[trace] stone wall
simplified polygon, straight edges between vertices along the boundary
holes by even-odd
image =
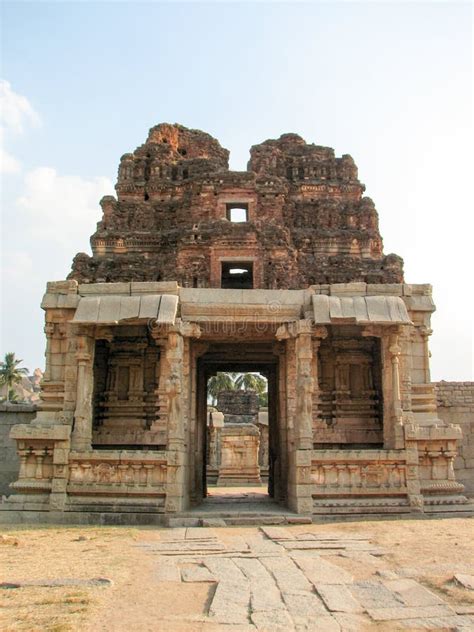
[[[439,416],[445,423],[460,424],[463,434],[462,444],[459,448],[459,454],[455,462],[456,479],[465,486],[467,495],[474,496],[474,382],[448,382],[443,381],[435,383]]]
[[[217,400],[217,409],[224,414],[224,424],[243,423],[257,423],[257,419],[259,408],[259,402],[257,393],[250,390],[226,390],[219,393]]]
[[[5,495],[9,495],[11,491],[9,484],[18,479],[19,462],[16,449],[16,442],[8,436],[13,425],[29,423],[35,415],[36,409],[35,405],[25,404],[0,404],[0,496]]]

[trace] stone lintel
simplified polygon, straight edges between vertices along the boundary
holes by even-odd
[[[61,280],[57,281],[51,281],[47,282],[47,286],[46,291],[47,294],[77,294],[78,290],[78,282],[75,280]]]
[[[39,426],[35,426],[31,424],[20,424],[12,427],[10,434],[10,438],[19,440],[24,439],[39,440],[68,441],[71,433],[71,427],[67,425],[53,425],[49,427]]]
[[[168,454],[166,451],[140,450],[92,450],[88,451],[73,451],[69,452],[69,461],[75,461],[120,462],[148,462],[152,463],[161,462],[166,465],[168,461]]]
[[[422,426],[413,424],[408,424],[404,426],[405,432],[405,438],[409,440],[460,440],[462,437],[462,431],[460,426],[452,424],[446,425],[441,423],[437,425]]]
[[[360,461],[387,462],[393,462],[404,463],[406,460],[406,450],[380,449],[366,449],[354,450],[348,449],[346,450],[312,450],[311,455],[312,461],[323,462],[333,462],[338,461],[343,462]]]

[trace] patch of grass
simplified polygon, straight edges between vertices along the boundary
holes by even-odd
[[[48,632],[69,632],[74,629],[68,624],[66,623],[55,623],[51,625],[44,629]]]
[[[91,600],[87,597],[68,597],[64,599],[63,603],[66,604],[80,604],[87,605],[91,603]]]
[[[450,603],[450,605],[457,605],[474,606],[474,595],[469,594],[468,592],[460,587],[453,581],[449,578],[438,577],[434,578],[423,577],[418,580],[421,584],[423,584],[433,592],[442,598],[447,599]]]

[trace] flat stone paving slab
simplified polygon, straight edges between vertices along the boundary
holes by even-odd
[[[437,617],[433,616],[432,617],[413,619],[405,619],[403,623],[405,630],[429,630],[433,632],[447,631],[462,632],[472,632],[474,629],[474,617],[462,616]]]
[[[384,584],[387,588],[400,598],[406,606],[418,607],[442,605],[445,603],[442,599],[429,590],[412,579],[399,579],[395,580],[385,581]]]
[[[346,570],[321,558],[308,558],[300,554],[298,555],[293,555],[292,558],[298,566],[303,572],[306,578],[314,585],[321,584],[349,584],[353,582],[353,576]]]
[[[352,535],[349,535],[345,533],[337,532],[329,533],[331,532],[325,532],[320,534],[318,533],[300,533],[295,535],[296,540],[309,540],[326,541],[349,542],[354,542],[358,541],[369,542],[369,539],[365,536],[356,534]]]
[[[360,613],[364,611],[361,605],[354,597],[345,585],[323,584],[316,584],[315,587],[318,594],[320,596],[328,610],[332,612],[351,613]]]
[[[431,606],[429,607],[398,607],[376,608],[367,608],[367,612],[374,621],[385,621],[400,620],[414,618],[446,617],[455,614],[453,609],[448,606]]]
[[[113,584],[112,580],[105,578],[93,578],[89,579],[69,578],[56,578],[52,579],[46,579],[26,580],[0,583],[0,589],[15,589],[29,587],[45,587],[49,588],[66,587],[86,587],[109,586]]]
[[[375,581],[365,581],[353,584],[350,588],[352,594],[362,605],[365,609],[374,608],[395,608],[404,606],[403,601],[382,584]]]
[[[364,536],[333,532],[320,535],[316,532],[303,533],[296,527],[263,526],[255,533],[232,536],[228,530],[219,538],[219,529],[205,528],[183,528],[163,537],[157,542],[143,545],[145,549],[157,554],[156,582],[204,582],[215,584],[215,592],[210,594],[209,612],[201,616],[199,622],[213,622],[228,632],[253,631],[260,632],[364,632],[378,629],[380,625],[389,630],[474,630],[474,619],[469,606],[456,610],[441,597],[422,585],[415,577],[424,575],[421,569],[396,570],[380,569],[377,555],[386,553]],[[360,581],[344,567],[352,561],[370,567],[370,580]],[[326,558],[332,552],[331,562]]]
[[[216,540],[216,535],[215,531],[211,528],[199,527],[193,528],[195,527],[190,527],[186,529],[185,540]]]
[[[259,530],[266,535],[269,539],[274,540],[294,540],[295,536],[286,529],[282,527],[262,526]]]
[[[320,598],[314,592],[302,592],[298,593],[284,593],[283,595],[286,606],[288,610],[297,624],[308,624],[312,619],[321,617],[329,614]]]
[[[264,537],[260,534],[256,534],[258,535],[247,536],[243,538],[250,551],[254,553],[270,553],[275,556],[282,555],[283,549],[280,545],[275,542]]]
[[[251,600],[250,607],[253,612],[280,610],[285,610],[285,608],[280,591],[277,586],[274,579],[258,559],[244,559],[238,558],[233,560],[237,567],[240,569],[250,582]]]
[[[249,613],[250,591],[249,583],[245,580],[236,584],[225,581],[219,581],[209,610],[210,618],[217,622],[224,624],[245,624],[249,623]]]
[[[334,617],[335,619],[340,626],[341,632],[363,632],[374,629],[369,616],[365,614],[343,613],[335,612]]]
[[[206,560],[205,564],[211,573],[217,578],[220,583],[243,584],[248,584],[248,580],[244,574],[232,559],[225,559],[210,559]]]
[[[196,564],[182,569],[181,572],[181,578],[183,582],[208,582],[213,583],[217,581],[214,575],[210,572],[208,568],[204,566]]]
[[[276,611],[269,610],[267,611],[252,612],[250,616],[251,620],[259,631],[264,632],[290,632],[295,630],[293,621],[288,612],[279,610],[280,611]]]
[[[262,562],[265,567],[273,576],[281,592],[285,594],[289,594],[302,592],[312,592],[312,585],[305,575],[295,564],[291,558],[283,557],[273,557],[263,558]]]
[[[458,573],[454,575],[454,581],[460,585],[464,588],[471,590],[474,590],[474,575],[470,575]]]
[[[157,567],[154,576],[157,581],[166,581],[177,582],[181,581],[181,576],[179,568],[176,561],[173,559],[162,559]]]
[[[431,576],[453,573],[453,568],[452,564],[441,563],[435,563],[431,564],[425,564],[422,568],[418,567],[401,567],[388,571],[378,571],[379,575],[387,578],[394,579],[398,577],[403,578],[416,578],[428,575],[433,575]],[[472,574],[474,568],[474,564],[462,564],[456,563],[456,574],[460,573],[465,574]]]

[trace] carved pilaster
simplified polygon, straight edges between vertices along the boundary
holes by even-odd
[[[430,368],[429,361],[430,357],[429,344],[429,338],[433,332],[433,330],[427,326],[423,326],[419,328],[419,332],[422,340],[423,347],[424,369],[424,383],[429,384],[431,380],[430,375]]]
[[[322,340],[326,338],[328,334],[326,327],[313,327],[312,334],[313,360],[312,361],[313,393],[312,401],[313,405],[312,415],[313,425],[320,418],[321,412],[321,401],[319,366],[320,364],[319,357],[319,351]],[[312,428],[313,442],[314,440],[314,432]]]
[[[394,431],[394,437],[395,447],[400,449],[403,448],[403,420],[401,396],[400,385],[400,357],[402,349],[399,343],[399,338],[398,334],[391,334],[389,341],[389,351],[391,359],[392,379],[392,416]]]
[[[45,364],[45,371],[42,379],[46,382],[51,380],[51,342],[54,334],[55,328],[54,323],[50,322],[46,322],[44,328],[44,332],[46,336]]]
[[[72,444],[74,450],[81,451],[86,451],[91,449],[92,432],[92,410],[93,376],[94,338],[86,334],[79,334],[77,337],[76,356],[77,362],[77,392],[76,405],[74,417],[74,427],[72,437]]]
[[[402,349],[400,360],[400,385],[402,410],[408,413],[412,411],[412,377],[411,373],[412,367],[412,361],[411,346],[413,334],[413,326],[408,327],[403,327],[399,339],[399,343]]]
[[[170,449],[175,446],[184,444],[184,427],[182,415],[183,410],[182,393],[183,387],[182,382],[183,378],[182,369],[183,352],[184,348],[183,336],[179,333],[171,331],[168,335],[168,343],[166,351],[166,357],[169,372],[165,383],[165,387],[168,403],[168,444]]]
[[[300,321],[297,323],[293,323],[290,332],[296,334],[295,355],[296,353],[296,372],[297,374],[295,436],[297,448],[302,449],[312,449],[313,441],[312,421],[313,405],[312,401],[313,395],[314,381],[312,373],[313,355],[312,335],[311,321]]]

